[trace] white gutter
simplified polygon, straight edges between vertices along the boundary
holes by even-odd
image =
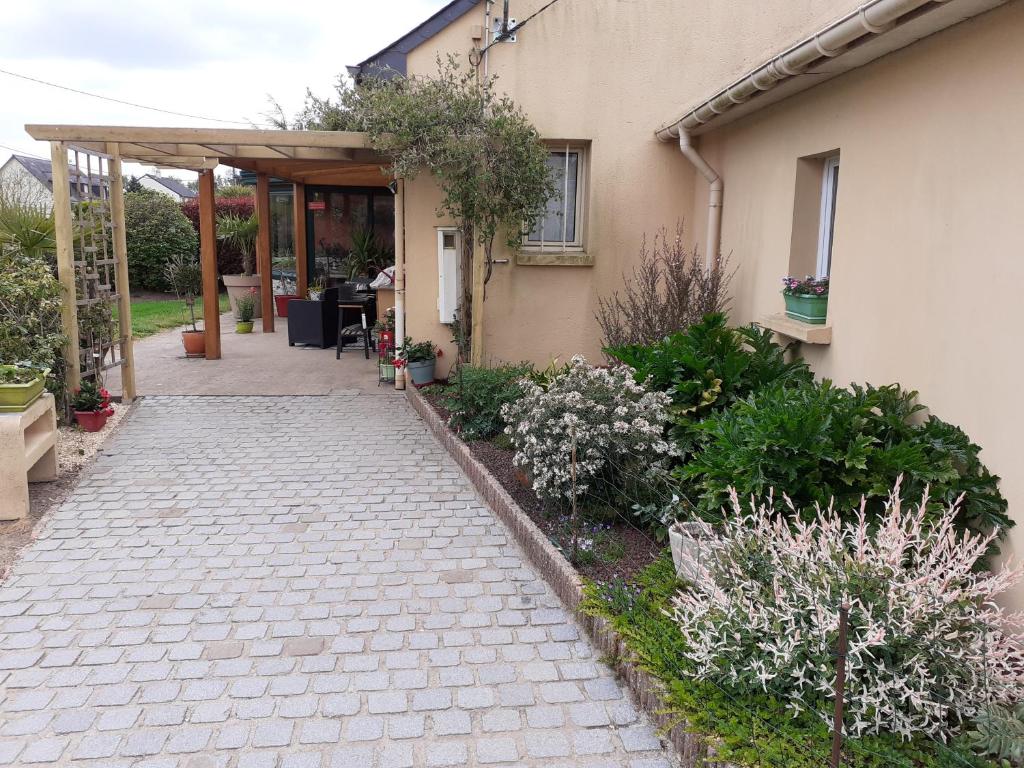
[[[683,154],[705,178],[709,183],[709,194],[706,251],[705,257],[707,270],[710,271],[715,259],[719,256],[720,250],[721,220],[723,193],[723,182],[720,176],[704,159],[693,146],[688,131],[684,128],[678,128],[678,140],[680,149]]]
[[[748,74],[715,94],[682,116],[655,131],[659,140],[670,141],[680,136],[682,130],[691,131],[714,120],[718,116],[789,79],[804,73],[815,63],[838,56],[863,39],[884,34],[925,6],[939,6],[951,0],[871,0],[861,4],[854,10],[779,54]]]

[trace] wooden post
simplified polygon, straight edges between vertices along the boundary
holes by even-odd
[[[406,335],[405,300],[405,180],[398,179],[395,194],[395,214],[394,218],[395,236],[395,340],[396,351],[403,343]],[[406,389],[405,374],[405,367],[395,366],[395,390],[402,390]]]
[[[125,222],[125,209],[122,168],[119,144],[110,142],[106,146],[107,155],[110,155],[109,166],[111,214],[113,233],[113,250],[116,261],[116,285],[118,296],[118,308],[119,330],[122,341],[121,353],[122,357],[121,371],[122,391],[122,402],[129,403],[136,397],[136,389],[131,318],[131,305]]]
[[[844,720],[844,710],[846,665],[848,649],[848,629],[849,605],[845,603],[840,607],[839,618],[839,631],[836,664],[834,715],[833,720],[833,735],[830,768],[840,768],[842,760],[842,751]]]
[[[483,366],[484,356],[483,340],[484,324],[485,256],[483,245],[475,241],[472,245],[472,279],[470,355],[470,364],[477,367]]]
[[[258,270],[260,277],[263,332],[268,333],[274,332],[274,310],[270,237],[271,220],[269,194],[269,176],[265,173],[258,173],[256,188],[256,211],[258,222],[258,234],[256,247]]]
[[[221,359],[220,321],[217,266],[216,228],[214,175],[212,170],[205,170],[199,173],[199,209],[204,331],[206,360]]]
[[[305,196],[305,185],[301,183],[293,183],[293,211],[294,251],[296,262],[296,272],[297,294],[302,298],[306,298],[308,291],[308,265],[307,242]]]
[[[62,329],[68,340],[64,350],[66,368],[65,383],[70,392],[80,386],[81,381],[77,311],[77,284],[74,261],[73,234],[69,170],[67,151],[64,143],[55,141],[50,144],[51,148],[53,207],[58,277],[63,289],[63,299],[61,307]]]

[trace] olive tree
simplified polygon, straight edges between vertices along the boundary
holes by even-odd
[[[493,274],[495,240],[501,238],[510,249],[520,248],[523,234],[543,215],[548,200],[559,193],[547,165],[548,151],[534,126],[511,99],[497,91],[495,78],[481,79],[474,70],[463,70],[453,57],[438,59],[436,75],[426,76],[367,77],[356,86],[340,80],[336,102],[308,96],[306,107],[295,127],[325,130],[353,130],[367,133],[374,148],[391,159],[388,170],[395,178],[410,180],[426,169],[438,183],[443,196],[437,215],[450,217],[463,233],[462,286],[459,315],[463,327],[469,327],[474,256],[482,263],[484,287]]]

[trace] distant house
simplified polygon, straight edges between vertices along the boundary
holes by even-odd
[[[180,202],[196,197],[197,193],[190,189],[177,179],[170,177],[158,176],[151,174],[146,174],[138,179],[139,183],[146,189],[158,192],[171,197]]]
[[[26,202],[51,207],[53,199],[52,189],[53,181],[52,166],[50,160],[20,155],[12,155],[0,168],[0,188]],[[92,196],[99,197],[101,185],[107,182],[106,177],[95,176],[91,179],[85,174],[79,174],[74,167],[69,167],[70,188],[72,201],[77,201],[81,198],[87,184],[92,184]]]

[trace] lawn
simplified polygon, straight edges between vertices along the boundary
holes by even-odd
[[[148,298],[132,300],[132,336],[137,339],[146,337],[167,329],[185,326],[187,311],[184,302],[175,298]],[[220,312],[225,312],[230,309],[227,294],[220,294],[219,299]],[[196,315],[198,321],[202,318],[202,298],[196,300]]]

